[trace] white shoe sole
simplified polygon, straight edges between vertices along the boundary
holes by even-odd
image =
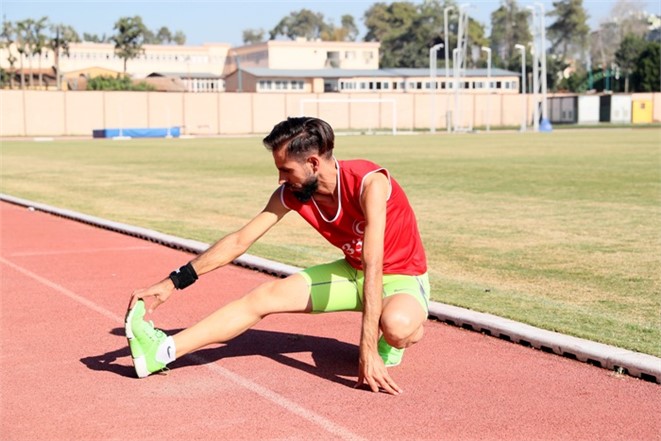
[[[136,373],[139,378],[144,378],[150,375],[150,373],[147,368],[146,361],[144,356],[143,356],[136,358],[132,358]]]
[[[137,358],[132,357],[132,361],[134,365],[135,370],[138,377],[141,378],[147,377],[150,373],[147,368],[146,361],[144,356],[141,356]],[[134,339],[135,337],[132,331],[132,327],[131,325],[133,316],[135,312],[135,306],[129,312],[126,318],[125,325],[125,333],[128,340]]]
[[[132,331],[132,325],[131,327],[132,318],[134,314],[135,310],[135,305],[129,312],[126,318],[125,325],[125,333],[127,338],[129,339],[133,339],[134,335]]]

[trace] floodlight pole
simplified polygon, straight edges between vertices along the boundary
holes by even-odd
[[[487,107],[486,115],[487,113],[486,122],[486,130],[490,132],[490,113],[491,91],[491,59],[492,51],[489,47],[481,46],[482,51],[486,52],[488,57],[487,60],[487,79],[488,77],[487,86],[487,102],[486,109]]]
[[[453,120],[453,130],[457,132],[458,124],[458,106],[459,102],[458,95],[459,80],[458,75],[458,68],[457,68],[459,48],[454,48],[452,52],[453,58],[453,62],[454,76],[453,81],[454,97]]]
[[[533,40],[530,44],[531,48],[533,75],[533,85],[532,90],[534,107],[533,112],[533,127],[535,132],[539,132],[539,99],[538,95],[539,91],[539,52],[537,44],[538,44],[538,32],[536,14],[536,10],[534,6],[527,6],[526,8],[530,10],[532,14],[533,32]]]
[[[442,42],[431,47],[429,51],[430,75],[430,90],[431,96],[430,129],[431,133],[436,133],[436,95],[437,85],[436,81],[437,73],[437,51],[445,45]]]
[[[459,127],[459,122],[458,120],[460,112],[459,91],[459,84],[462,74],[466,74],[461,70],[465,70],[466,54],[468,43],[468,16],[465,10],[472,5],[466,3],[459,6],[459,13],[457,37],[457,48],[453,49],[453,63],[455,106],[453,112],[454,131],[458,131]]]
[[[444,49],[445,61],[444,65],[445,69],[445,82],[446,104],[446,129],[449,133],[451,129],[447,115],[449,111],[449,95],[448,91],[449,79],[449,45],[450,47],[448,28],[448,15],[449,11],[455,9],[451,6],[449,6],[444,8],[444,38],[445,42]]]
[[[546,122],[548,122],[547,95],[547,74],[546,51],[546,41],[545,18],[545,9],[543,3],[536,3],[534,4],[540,8],[540,14],[541,42],[540,46],[541,58],[542,100],[542,119]]]
[[[520,44],[516,44],[515,48],[521,51],[522,60],[521,67],[521,77],[522,75],[521,84],[521,90],[522,100],[523,114],[521,126],[521,132],[525,132],[527,123],[527,105],[526,88],[525,65],[525,46]]]

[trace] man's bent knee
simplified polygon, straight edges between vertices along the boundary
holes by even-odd
[[[420,341],[423,335],[423,325],[402,314],[395,314],[388,317],[382,317],[381,324],[381,329],[386,340],[391,346],[398,348],[405,348]]]

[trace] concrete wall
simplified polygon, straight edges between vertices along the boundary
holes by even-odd
[[[0,94],[0,136],[91,136],[93,129],[114,128],[155,128],[171,126],[180,126],[183,134],[198,135],[233,135],[269,132],[274,124],[287,117],[301,115],[301,101],[305,99],[320,100],[303,105],[303,114],[327,119],[337,130],[390,130],[393,125],[393,102],[396,107],[396,126],[398,130],[427,130],[434,121],[438,130],[445,130],[448,113],[458,109],[458,122],[463,128],[485,126],[487,122],[494,128],[499,126],[520,127],[525,111],[529,123],[532,119],[532,97],[519,95],[485,94],[463,94],[455,101],[455,95],[435,94],[367,93],[342,94],[306,93],[229,93],[207,94],[141,92],[105,92],[101,91],[63,92],[2,90]],[[632,99],[646,99],[653,103],[653,122],[661,122],[661,93],[632,95]],[[379,102],[358,102],[358,100],[387,100]],[[356,101],[347,103],[348,97]]]

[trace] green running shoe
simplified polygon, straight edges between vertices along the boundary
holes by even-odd
[[[404,349],[396,348],[387,343],[385,339],[382,334],[378,342],[378,352],[384,362],[386,367],[392,367],[397,366],[401,363],[404,353]]]
[[[143,378],[155,372],[161,371],[166,365],[156,360],[156,353],[159,346],[167,337],[164,332],[154,327],[152,322],[147,322],[143,320],[145,313],[145,306],[143,301],[139,300],[126,316],[125,328],[126,336],[128,340],[134,366],[138,377]]]

